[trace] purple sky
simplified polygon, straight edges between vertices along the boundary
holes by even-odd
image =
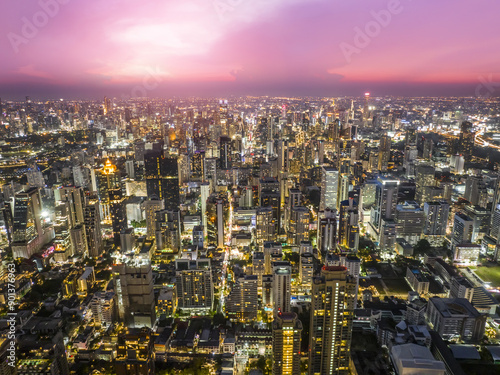
[[[358,95],[370,90],[373,95],[472,95],[490,92],[480,83],[490,78],[500,83],[500,2],[489,0],[399,0],[383,1],[373,0],[84,0],[48,0],[8,1],[0,13],[0,97],[7,99],[29,95],[34,98],[123,96],[198,95],[261,94],[278,95]],[[388,14],[390,6],[393,11],[389,20],[380,27],[372,12]],[[355,44],[357,30],[367,30],[373,35]],[[26,26],[26,20],[36,23],[33,29]],[[44,10],[44,2],[53,6]]]

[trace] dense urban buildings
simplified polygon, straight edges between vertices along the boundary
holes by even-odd
[[[457,373],[457,367],[467,373],[479,354],[495,369],[499,345],[498,312],[500,225],[500,102],[493,99],[451,98],[403,98],[363,95],[356,97],[322,98],[246,97],[226,99],[182,98],[129,100],[107,97],[103,100],[2,101],[0,124],[0,303],[2,314],[0,354],[7,364],[13,329],[17,373],[85,374],[90,373],[145,374],[217,373],[222,374],[283,374],[414,373],[420,371]],[[15,328],[11,328],[10,305],[15,313]]]

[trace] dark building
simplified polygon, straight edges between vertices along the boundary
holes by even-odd
[[[150,151],[145,154],[145,172],[148,198],[155,196],[165,201],[165,209],[178,209],[180,203],[179,192],[178,164],[176,158],[165,156],[164,152],[158,151]]]

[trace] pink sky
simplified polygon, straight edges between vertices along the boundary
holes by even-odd
[[[0,22],[3,36],[0,40],[0,96],[7,98],[22,95],[45,97],[61,94],[78,97],[127,94],[134,86],[156,81],[155,89],[147,90],[149,96],[183,93],[226,94],[244,93],[271,94],[351,95],[369,90],[375,93],[417,95],[428,94],[473,95],[480,78],[492,75],[500,82],[500,42],[500,2],[481,0],[400,1],[397,14],[361,48],[347,60],[341,48],[342,43],[354,46],[356,28],[364,29],[374,18],[372,12],[386,11],[390,1],[368,0],[339,1],[335,0],[77,0],[40,0],[9,1],[0,14]],[[35,35],[23,34],[24,17],[29,20],[38,19]],[[42,3],[56,3],[59,7],[44,19]]]

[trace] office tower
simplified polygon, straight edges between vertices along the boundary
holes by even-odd
[[[289,166],[289,158],[288,145],[288,141],[281,139],[277,141],[278,167],[278,172],[288,172]]]
[[[414,245],[420,240],[425,221],[425,213],[416,202],[405,202],[402,204],[398,204],[396,208],[395,220],[397,237],[402,238],[412,245]]]
[[[69,204],[66,202],[56,202],[55,209],[55,216],[54,229],[55,237],[53,241],[55,246],[54,255],[55,260],[59,262],[64,262],[68,260],[68,258],[74,254],[70,231],[70,221]]]
[[[473,123],[466,121],[461,123],[459,139],[458,148],[459,154],[462,154],[464,157],[466,163],[471,161],[474,149],[475,137],[475,133],[473,129]]]
[[[175,260],[176,278],[176,282],[179,308],[193,312],[207,312],[213,308],[214,298],[214,287],[212,277],[212,272],[210,259],[206,258],[200,258],[196,260],[180,259]]]
[[[377,180],[375,202],[371,212],[371,221],[370,226],[375,230],[376,234],[380,229],[382,225],[382,220],[393,220],[395,216],[397,203],[399,180],[380,176]]]
[[[84,210],[84,223],[85,227],[86,239],[88,250],[89,257],[96,258],[101,255],[102,247],[102,241],[101,220],[99,206],[99,200],[97,199],[97,195],[88,195],[86,198],[86,202]]]
[[[109,192],[112,190],[121,189],[121,177],[119,172],[116,166],[112,164],[108,158],[103,168],[95,172],[96,176],[98,193],[101,206],[101,217],[105,220],[111,220],[110,203],[110,199]]]
[[[123,230],[127,228],[127,220],[125,202],[125,197],[123,197],[122,189],[116,188],[118,189],[111,189],[108,191],[110,211],[113,232],[114,240],[114,244],[118,247],[120,244],[120,234]]]
[[[312,286],[312,279],[314,272],[314,257],[312,253],[307,252],[300,255],[299,276],[300,283],[302,288],[306,289],[306,291],[310,291]]]
[[[311,242],[309,241],[303,241],[300,243],[299,250],[299,254],[309,253],[313,254],[313,247]]]
[[[120,233],[120,249],[122,253],[128,253],[132,251],[136,245],[135,237],[134,232],[134,228],[130,227],[130,228],[123,229]],[[142,250],[141,253],[142,255]]]
[[[222,136],[219,140],[219,163],[220,169],[226,170],[232,168],[233,156],[232,143],[231,138],[226,136]]]
[[[404,157],[404,161],[403,166],[406,172],[406,177],[408,178],[415,177],[415,161],[417,160],[418,152],[417,147],[414,145],[406,145],[405,148]]]
[[[266,241],[263,245],[264,267],[264,274],[272,274],[272,266],[273,262],[282,260],[282,244],[278,242]]]
[[[257,284],[259,289],[263,288],[262,287],[262,278],[265,273],[265,260],[264,253],[262,252],[257,251],[253,253],[252,260],[252,274],[256,276],[257,276]]]
[[[84,195],[82,187],[62,187],[54,190],[54,194],[56,201],[68,202],[69,207],[70,211],[69,212],[70,226],[73,227],[84,223]]]
[[[369,107],[370,97],[370,92],[369,94],[368,92],[364,94],[363,113],[363,119],[365,122],[369,119],[370,115]]]
[[[149,375],[155,373],[155,367],[154,346],[153,333],[148,329],[129,329],[124,333],[120,333],[117,338],[117,342],[116,357],[114,361],[114,373],[118,375]]]
[[[39,251],[45,243],[49,242],[54,236],[53,228],[44,227],[42,216],[42,202],[39,188],[33,187],[14,195],[14,201],[12,239],[12,251],[14,259],[21,258],[29,258],[35,253]]]
[[[280,182],[274,178],[264,178],[259,180],[259,205],[262,207],[272,207],[273,212],[273,216],[277,224],[276,231],[279,227],[279,222],[281,210]]]
[[[216,186],[217,182],[217,163],[218,159],[216,158],[205,158],[204,163],[204,180],[209,181],[211,181],[213,186]]]
[[[260,247],[267,241],[274,241],[276,238],[275,220],[273,216],[273,211],[272,207],[264,207],[258,209],[256,215],[256,231],[255,229],[256,237],[256,244]]]
[[[246,275],[246,276],[238,278],[232,289],[230,294],[228,297],[226,305],[228,316],[238,321],[242,322],[255,320],[257,318],[258,302],[258,276],[254,275]]]
[[[291,312],[284,312],[276,315],[272,326],[273,369],[272,375],[300,374],[300,354],[301,342],[302,324],[295,313]]]
[[[390,158],[391,142],[391,138],[387,135],[383,135],[380,140],[378,152],[378,170],[385,172],[387,171]]]
[[[359,211],[357,202],[353,199],[343,200],[340,204],[339,223],[339,230],[338,237],[340,246],[345,250],[355,252],[358,250],[359,242]]]
[[[129,179],[135,179],[135,161],[133,160],[127,160],[125,163],[125,167],[127,176]]]
[[[328,267],[323,266],[320,277],[313,278],[311,301],[310,339],[309,344],[310,355],[309,360],[309,375],[335,374],[349,374],[350,349],[352,334],[352,325],[356,295],[356,282],[355,277],[348,275],[347,267],[337,266]]]
[[[464,156],[456,154],[457,155],[452,155],[450,158],[450,168],[452,173],[459,174],[463,174],[464,170],[465,162]]]
[[[178,171],[178,181],[180,185],[182,185],[188,182],[190,178],[190,156],[186,154],[180,154],[177,159]]]
[[[428,160],[432,159],[434,146],[434,141],[431,139],[433,138],[425,138],[423,144],[423,151],[422,156],[423,158]]]
[[[464,209],[464,213],[473,220],[474,224],[473,228],[473,234],[471,240],[473,242],[480,242],[483,238],[489,232],[491,217],[491,212],[490,210],[478,205],[467,205]]]
[[[484,336],[486,320],[486,315],[480,314],[474,306],[465,298],[447,298],[431,297],[429,300],[426,313],[426,317],[433,328],[444,340],[449,340],[457,338],[463,341],[472,343],[479,342]]]
[[[357,299],[359,287],[359,278],[361,270],[361,259],[354,255],[344,255],[346,254],[340,256],[340,266],[347,267],[348,275],[355,277],[356,286],[355,293],[354,292],[355,297],[354,308],[357,309]]]
[[[442,201],[429,202],[425,202],[424,205],[425,222],[423,230],[423,234],[427,236],[445,236],[447,228],[449,215],[450,207],[447,201],[442,200]]]
[[[207,201],[210,194],[210,184],[207,182],[202,182],[200,185],[200,203],[201,209],[202,223],[204,231],[204,236],[207,236],[207,217],[206,212],[207,214]]]
[[[452,250],[459,244],[467,243],[471,243],[474,227],[474,221],[468,216],[464,212],[459,212],[455,214],[453,227],[451,239],[451,244]]]
[[[204,180],[205,180],[203,173],[204,173],[204,169],[205,151],[196,151],[193,155],[191,161],[191,173],[192,177],[196,178],[200,178]]]
[[[156,248],[159,250],[167,250],[171,252],[176,252],[180,250],[181,242],[181,226],[180,211],[176,210],[162,210],[156,212],[156,234],[155,238],[156,242]]]
[[[120,263],[113,265],[113,277],[116,296],[117,308],[117,315],[120,321],[124,323],[126,327],[153,327],[156,320],[155,308],[154,287],[151,264],[150,261],[139,258],[134,258],[125,263]]]
[[[361,206],[360,208],[363,210],[369,209],[373,206],[374,206],[376,201],[377,181],[375,180],[366,180],[361,188],[360,200]]]
[[[113,323],[115,308],[115,292],[107,292],[101,291],[95,293],[90,303],[90,307],[92,312],[92,319],[95,325],[99,326],[105,330],[110,327]]]
[[[301,206],[301,198],[302,194],[300,190],[298,189],[289,189],[289,195],[287,199],[285,213],[285,218],[284,225],[285,231],[288,231],[288,227],[290,219],[292,209],[297,206]]]
[[[70,231],[74,254],[81,255],[83,259],[88,256],[88,248],[85,228],[83,224],[80,224],[70,229]]]
[[[326,210],[324,218],[319,219],[317,239],[318,239],[318,249],[322,252],[332,251],[336,249],[337,243],[337,219],[332,211]]]
[[[143,202],[144,213],[146,220],[146,230],[147,228],[146,239],[151,240],[155,238],[156,234],[156,219],[157,215],[156,212],[164,209],[164,201],[156,197],[155,197]]]
[[[280,312],[290,312],[291,294],[291,275],[292,271],[290,263],[285,261],[278,261],[272,263],[272,273],[273,277],[272,286],[272,294],[273,308],[274,316]]]
[[[421,165],[416,168],[416,192],[415,199],[420,205],[429,200],[425,195],[425,187],[430,186],[435,186],[435,168],[431,166],[425,165]]]
[[[390,219],[382,219],[381,224],[380,230],[378,234],[379,241],[378,244],[378,248],[383,251],[387,251],[390,252],[394,251],[396,245],[397,235],[397,226],[394,220]]]
[[[165,209],[174,210],[178,209],[180,204],[179,189],[178,164],[177,159],[165,155],[164,152],[152,150],[147,152],[146,153],[144,158],[145,166],[145,173],[148,197],[155,196],[164,201],[164,205]]]
[[[289,245],[299,245],[303,241],[309,241],[309,231],[310,213],[307,207],[300,206],[296,206],[291,209],[291,213],[290,218],[288,234],[287,236]]]
[[[322,169],[321,192],[320,211],[324,211],[328,208],[332,210],[336,210],[337,208],[338,191],[339,179],[339,173],[337,169],[330,167],[323,167]]]
[[[416,145],[417,141],[416,136],[417,138],[417,129],[413,127],[408,127],[405,132],[405,144],[406,146],[411,145]]]
[[[478,205],[478,206],[486,208],[488,203],[488,194],[486,186],[482,177],[478,176],[468,176],[466,181],[466,185],[465,189],[464,198],[468,201],[473,205]]]

